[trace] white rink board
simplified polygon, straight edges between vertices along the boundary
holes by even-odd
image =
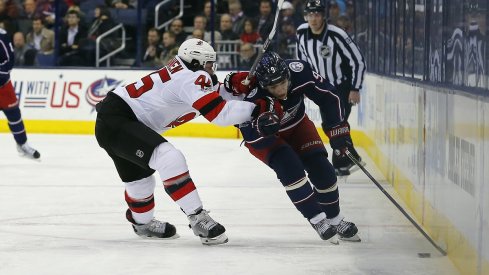
[[[364,95],[360,108],[359,125],[374,142],[389,162],[384,172],[390,182],[400,181],[396,169],[400,170],[402,174],[422,196],[422,204],[412,205],[415,199],[407,202],[410,207],[417,210],[422,220],[434,231],[444,235],[447,239],[442,241],[442,246],[447,245],[453,252],[460,248],[460,253],[466,253],[467,240],[471,250],[477,253],[475,257],[456,254],[457,260],[471,262],[477,266],[472,265],[470,271],[489,271],[481,267],[489,262],[489,195],[488,171],[489,139],[489,97],[466,96],[447,91],[414,85],[391,79],[368,74],[366,81],[368,89]],[[432,217],[423,211],[428,204],[441,213],[443,217]],[[450,240],[453,228],[463,236],[463,240]],[[446,218],[451,224],[452,228],[445,228],[437,223]]]

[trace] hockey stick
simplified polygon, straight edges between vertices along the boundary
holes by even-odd
[[[242,81],[242,84],[247,86],[250,82],[250,79],[254,76],[256,71],[256,67],[259,61],[263,55],[266,51],[274,37],[276,30],[278,18],[280,11],[281,8],[285,0],[279,0],[277,4],[277,7],[274,22],[272,29],[269,34],[267,39],[265,41],[262,48],[259,52],[252,66],[246,79]]]
[[[352,161],[357,165],[384,194],[401,212],[415,227],[443,256],[447,256],[447,252],[437,245],[434,241],[421,227],[414,219],[410,217],[410,216],[395,200],[381,185],[366,169],[350,152],[347,148],[345,153],[350,159]]]

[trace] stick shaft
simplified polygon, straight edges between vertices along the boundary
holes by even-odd
[[[368,177],[397,208],[414,226],[443,256],[447,256],[447,252],[438,245],[435,242],[422,228],[402,207],[382,186],[368,171],[347,149],[346,154]]]

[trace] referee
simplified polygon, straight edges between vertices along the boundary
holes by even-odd
[[[345,109],[345,123],[349,126],[347,121],[351,111],[351,107],[360,102],[360,95],[359,90],[361,89],[366,66],[362,55],[359,49],[348,34],[340,28],[327,23],[325,13],[326,8],[321,0],[308,0],[304,10],[306,23],[299,26],[297,30],[297,58],[309,63],[313,69],[323,77],[333,83],[337,89],[337,93],[341,100]],[[345,176],[359,168],[345,155],[338,156],[333,153],[333,165],[338,176]],[[331,130],[325,127],[325,123],[326,116],[321,113],[323,130],[326,134]],[[349,149],[352,154],[360,161],[362,160],[352,145]]]

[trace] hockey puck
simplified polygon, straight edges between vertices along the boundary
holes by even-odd
[[[431,258],[431,253],[418,253],[418,257],[421,258]]]

